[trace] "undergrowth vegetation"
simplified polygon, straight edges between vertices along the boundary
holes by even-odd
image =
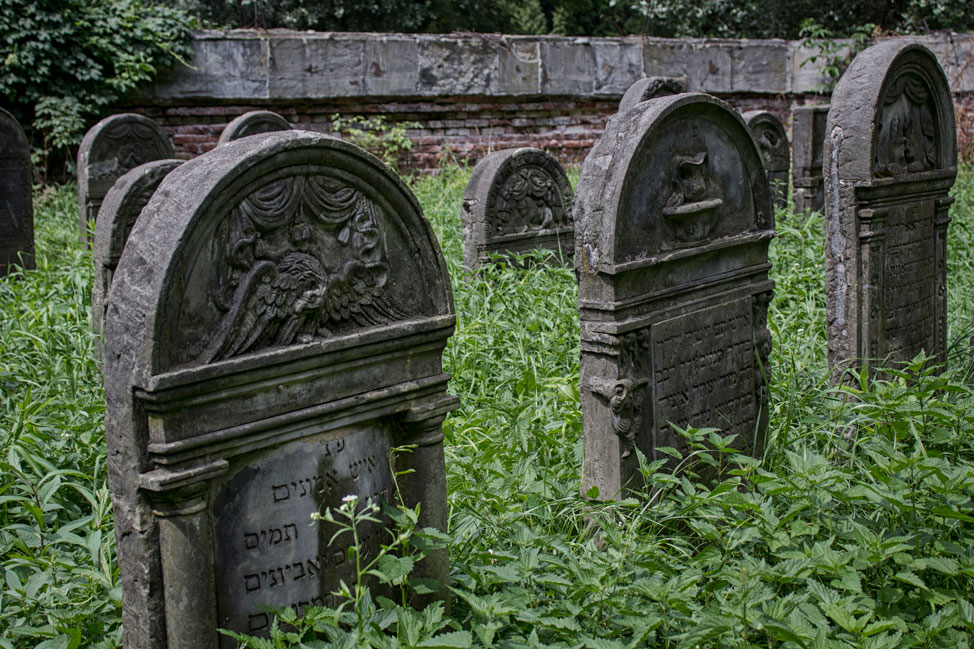
[[[552,647],[604,649],[647,647],[781,648],[970,647],[974,633],[974,403],[968,342],[974,293],[974,171],[965,168],[957,183],[949,235],[950,370],[938,376],[919,360],[876,383],[863,382],[843,395],[827,385],[822,220],[816,215],[803,222],[787,211],[778,214],[778,238],[772,247],[776,292],[768,322],[773,335],[770,440],[764,458],[725,457],[735,468],[723,482],[702,485],[689,474],[673,478],[654,463],[643,463],[648,488],[642,496],[600,505],[578,496],[582,430],[578,388],[579,339],[574,271],[567,264],[534,263],[524,270],[497,264],[472,277],[461,269],[459,209],[469,170],[449,167],[411,183],[441,243],[453,279],[458,325],[444,360],[463,406],[445,422],[453,594],[449,613],[439,603],[419,612],[356,590],[340,610],[315,609],[302,621],[285,612],[271,639],[239,639],[252,647]],[[115,647],[120,641],[120,604],[110,503],[105,482],[101,379],[90,329],[91,254],[77,241],[74,188],[44,190],[37,198],[37,270],[0,281],[0,518],[0,648]],[[401,585],[403,564],[390,556],[372,567],[374,576]],[[688,433],[700,441],[715,434],[705,429]],[[416,521],[406,512],[397,519],[405,529]]]

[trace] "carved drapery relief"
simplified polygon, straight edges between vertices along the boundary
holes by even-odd
[[[121,121],[99,136],[97,146],[90,154],[90,167],[89,176],[90,180],[115,179],[132,169],[147,162],[172,156],[172,152],[165,149],[165,143],[160,142],[158,133],[148,125],[133,121]]]
[[[917,76],[905,73],[893,83],[886,95],[878,118],[874,165],[874,175],[878,177],[888,177],[902,174],[929,171],[937,167],[937,139],[931,95],[925,83]]]
[[[494,226],[496,234],[520,233],[571,225],[570,205],[564,205],[557,182],[545,171],[539,167],[527,166],[516,171],[508,177],[493,198],[495,207],[496,221]]]
[[[224,314],[204,354],[203,362],[217,361],[270,347],[308,342],[364,327],[385,324],[406,317],[401,307],[393,303],[385,289],[388,278],[387,254],[382,229],[385,216],[380,208],[356,188],[330,176],[292,176],[266,184],[245,197],[233,208],[217,236],[216,267],[212,274],[211,299]]]

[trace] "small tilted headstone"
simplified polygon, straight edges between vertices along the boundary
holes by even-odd
[[[34,239],[32,193],[32,173],[29,144],[18,122],[6,111],[0,108],[0,277],[7,275],[11,264],[26,269],[34,268]]]
[[[279,114],[269,111],[250,111],[234,119],[228,124],[219,137],[217,146],[248,136],[263,133],[291,130],[291,126],[288,121]]]
[[[762,454],[767,423],[768,399],[766,386],[771,339],[765,322],[774,284],[769,278],[768,248],[775,233],[770,191],[758,151],[740,115],[721,100],[701,93],[658,99],[612,117],[602,137],[583,163],[575,204],[576,243],[575,264],[578,273],[581,328],[581,400],[584,434],[582,494],[612,500],[639,486],[637,448],[648,460],[669,459],[672,470],[678,463],[658,449],[671,447],[685,457],[692,453],[687,442],[674,428],[718,427],[724,436],[737,435],[732,446],[747,453]]]
[[[356,579],[351,535],[333,538],[334,524],[312,521],[312,514],[340,507],[348,495],[398,502],[421,507],[418,526],[445,529],[447,510],[441,423],[458,401],[448,394],[440,357],[456,325],[450,283],[440,249],[415,197],[392,171],[358,147],[326,135],[292,130],[229,143],[180,166],[167,175],[132,228],[113,279],[105,322],[104,353],[109,485],[114,505],[126,648],[207,649],[236,647],[218,628],[266,636],[273,619],[264,607],[294,607],[300,615],[309,605],[340,605],[333,592]],[[447,551],[439,550],[418,564],[412,576],[435,580],[443,597],[449,572]],[[366,562],[390,538],[381,525],[365,523],[358,530]]]
[[[489,261],[489,253],[509,255],[536,249],[551,249],[570,259],[573,249],[572,188],[563,168],[554,158],[541,150],[530,148],[518,148],[499,151],[489,154],[478,163],[465,190],[462,207],[463,253],[465,266],[471,270]]]
[[[94,263],[94,279],[92,289],[92,325],[94,333],[102,333],[109,288],[127,239],[137,219],[166,175],[181,164],[181,160],[169,159],[145,163],[125,173],[113,186],[105,197],[98,214],[93,235],[92,248]]]
[[[825,155],[825,229],[827,324],[830,369],[833,381],[841,381],[844,370],[895,365],[910,360],[922,351],[946,362],[946,234],[952,200],[948,193],[956,177],[957,152],[953,102],[946,76],[932,51],[921,45],[897,40],[876,44],[858,54],[833,91],[826,132]]]
[[[643,101],[687,92],[687,84],[685,79],[677,77],[647,77],[634,82],[626,91],[620,101],[618,112],[622,112]]]
[[[106,194],[120,177],[133,168],[150,161],[174,158],[174,152],[169,138],[156,122],[142,115],[129,113],[112,115],[100,121],[87,132],[79,148],[77,159],[78,200],[79,210],[79,228],[83,240],[88,239],[88,228],[93,227],[99,210]]]
[[[795,214],[806,215],[813,211],[822,211],[824,204],[823,154],[825,142],[825,129],[830,105],[799,106],[792,110],[792,169],[793,201]]]
[[[742,116],[757,144],[771,188],[773,203],[776,210],[787,207],[787,201],[791,152],[785,129],[780,119],[772,112],[760,110],[744,112]]]

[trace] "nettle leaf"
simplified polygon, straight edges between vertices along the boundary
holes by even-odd
[[[416,646],[427,649],[467,649],[471,647],[473,643],[473,639],[472,634],[468,631],[454,631],[452,632],[442,633],[430,638],[425,639]]]

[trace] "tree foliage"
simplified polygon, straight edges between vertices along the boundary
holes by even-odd
[[[850,36],[856,27],[870,22],[892,32],[913,33],[945,29],[961,31],[974,29],[974,5],[968,0],[778,0],[324,0],[312,3],[305,0],[168,0],[176,5],[198,15],[213,26],[308,29],[327,31],[380,31],[445,33],[453,31],[610,36],[638,34],[667,37],[799,38],[802,20],[810,19],[838,36]]]
[[[32,134],[37,165],[44,169],[51,161],[66,159],[69,149],[79,142],[87,125],[121,97],[153,79],[159,69],[190,55],[190,36],[194,21],[187,15],[171,7],[144,3],[140,0],[0,0],[0,100]]]

